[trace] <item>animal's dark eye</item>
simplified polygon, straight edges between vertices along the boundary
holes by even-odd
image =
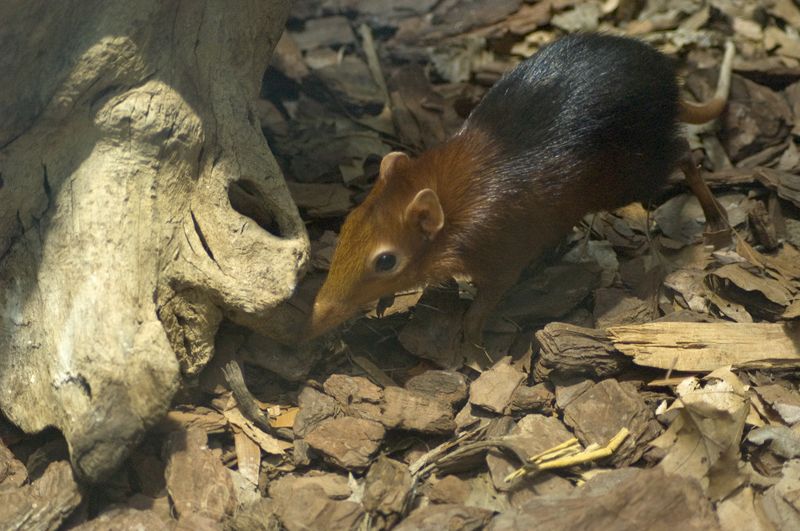
[[[391,253],[381,253],[375,260],[375,270],[378,272],[386,272],[392,270],[395,266],[397,262],[396,256]]]

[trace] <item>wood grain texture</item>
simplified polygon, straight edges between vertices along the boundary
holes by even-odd
[[[755,323],[665,323],[656,322],[639,325],[611,327],[607,330],[615,349],[633,358],[634,363],[644,366],[674,370],[707,372],[723,366],[746,367],[751,368],[800,365],[800,326],[789,324]]]

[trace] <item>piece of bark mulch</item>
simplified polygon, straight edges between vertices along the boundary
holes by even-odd
[[[475,405],[496,413],[503,413],[509,409],[513,394],[525,378],[525,374],[510,364],[510,359],[506,358],[498,362],[490,369],[482,373],[476,380],[471,383],[469,401]]]
[[[151,512],[160,518],[162,522],[169,526],[174,524],[169,498],[165,489],[162,495],[155,498],[141,494],[135,494],[126,500],[126,506],[131,509]]]
[[[498,306],[498,313],[517,322],[532,322],[557,319],[567,314],[590,295],[600,284],[602,269],[593,263],[569,264],[565,263],[549,266],[532,278],[517,284]]]
[[[497,414],[487,411],[468,402],[456,414],[455,420],[457,432],[461,432],[480,423],[483,425],[487,424],[498,418]]]
[[[596,327],[602,329],[615,325],[632,324],[637,324],[653,320],[658,316],[654,305],[647,301],[633,295],[624,289],[616,288],[600,288],[594,291],[594,308],[593,312],[596,320]]]
[[[564,408],[564,422],[573,429],[576,435],[584,446],[594,443],[604,446],[624,427],[631,433],[609,459],[615,466],[624,466],[638,461],[646,450],[646,443],[658,436],[662,430],[653,413],[633,386],[627,383],[620,383],[613,379],[607,379],[593,385],[577,396]]]
[[[339,474],[311,471],[303,475],[296,475],[292,474],[283,476],[269,483],[269,495],[273,498],[277,499],[284,498],[290,498],[293,491],[309,485],[316,485],[323,489],[326,495],[332,499],[347,499],[352,493],[347,477]]]
[[[472,489],[469,481],[455,475],[446,475],[434,483],[428,493],[428,497],[431,502],[441,504],[464,504],[466,501]]]
[[[516,483],[511,490],[508,491],[510,506],[516,508],[522,507],[532,499],[542,496],[567,496],[577,487],[569,480],[555,473],[546,472],[542,472]]]
[[[441,434],[452,433],[456,428],[452,408],[424,394],[396,387],[389,387],[384,390],[384,410],[380,420],[388,428],[396,428],[434,434]]]
[[[503,441],[511,446],[518,456],[530,457],[556,446],[574,437],[557,418],[535,414],[531,414],[519,420],[509,434],[503,437]],[[516,484],[504,482],[506,476],[523,465],[517,457],[512,457],[496,448],[488,452],[486,459],[494,485],[499,490],[507,490]]]
[[[432,370],[428,370],[421,374],[413,377],[408,380],[405,385],[406,389],[431,396],[441,402],[454,407],[464,401],[467,396],[467,386],[465,376],[460,373],[452,371]]]
[[[244,506],[237,511],[233,519],[229,521],[227,525],[229,530],[236,531],[280,531],[281,525],[278,515],[275,512],[276,508],[276,504],[275,500],[268,498],[262,498],[255,502]]]
[[[467,304],[459,298],[457,289],[453,286],[426,288],[414,311],[414,318],[405,325],[398,336],[401,345],[415,356],[430,360],[438,366],[448,369],[456,369],[462,366],[465,354],[460,337],[462,325],[462,316]]]
[[[463,505],[471,507],[489,510],[495,512],[502,512],[511,508],[507,492],[501,492],[494,488],[491,479],[487,471],[474,476],[474,470],[466,469],[465,474],[465,479],[452,475],[445,476],[446,481],[434,482],[428,493],[428,497],[433,503]]]
[[[581,327],[565,323],[553,322],[536,332],[535,336],[541,347],[541,351],[534,368],[534,377],[536,381],[543,381],[555,376],[563,378],[577,376],[595,378],[606,378],[617,375],[632,365],[629,359],[615,350],[606,333],[602,330]]]
[[[174,527],[174,531],[223,531],[223,527],[222,523],[215,520],[199,514],[184,514],[178,521],[176,526]]]
[[[172,529],[164,523],[158,515],[151,511],[145,510],[139,510],[128,508],[116,508],[103,513],[90,521],[78,526],[73,529],[76,531],[97,531],[120,530],[133,530],[137,529],[158,531]]]
[[[370,468],[365,478],[363,504],[365,509],[372,513],[378,513],[385,516],[392,516],[396,520],[405,509],[412,487],[412,479],[408,467],[399,462],[387,457],[380,457]]]
[[[172,500],[175,511],[181,519],[185,515],[197,515],[219,522],[232,515],[237,503],[233,482],[228,470],[219,459],[207,446],[207,436],[206,431],[191,429],[184,432],[173,432],[166,441],[167,466],[165,473],[167,489]]]
[[[333,397],[346,414],[379,422],[388,429],[396,428],[421,432],[439,434],[451,433],[455,428],[452,408],[447,404],[439,401],[430,395],[393,386],[382,389],[365,378],[336,374],[328,378],[324,385],[325,392]]]
[[[311,387],[307,386],[303,388],[298,396],[298,401],[299,411],[295,419],[293,427],[293,431],[296,438],[302,438],[321,422],[334,416],[337,410],[337,405],[335,399]]]
[[[385,428],[379,423],[371,420],[349,417],[341,417],[323,420],[311,432],[306,435],[305,440],[310,447],[324,455],[328,460],[340,467],[349,470],[366,468],[376,454],[385,435]]]
[[[356,529],[364,516],[364,511],[359,503],[343,500],[334,500],[328,497],[322,487],[315,485],[306,485],[292,491],[290,496],[277,499],[275,510],[284,528],[290,531],[326,530],[335,529]]]
[[[324,87],[322,93],[328,92],[340,103],[350,110],[355,112],[366,111],[371,114],[376,114],[380,111],[384,104],[383,94],[379,86],[375,83],[367,64],[358,57],[353,55],[346,55],[340,59],[337,53],[330,53],[331,62],[323,61],[318,65],[312,64],[313,79]]]
[[[550,389],[546,383],[540,383],[533,386],[519,385],[512,395],[511,406],[512,413],[532,413],[536,412],[548,414],[553,412],[553,406],[555,399],[554,393]]]
[[[143,495],[153,498],[157,497],[163,492],[165,485],[164,475],[165,465],[157,456],[139,449],[132,454],[130,458],[131,466],[131,472],[140,488]]]
[[[634,469],[615,471],[605,475],[613,474],[622,476],[620,481],[614,482],[600,476],[591,480],[583,487],[566,496],[542,496],[531,499],[522,507],[497,515],[486,529],[493,531],[528,529],[534,521],[537,531],[572,529],[612,529],[616,530],[673,529],[705,531],[719,528],[715,514],[699,483],[695,480],[665,474],[661,469]]]
[[[484,528],[492,516],[493,512],[488,510],[460,505],[444,504],[440,505],[432,505],[412,511],[407,518],[394,528],[395,531],[437,531],[442,530],[477,531]]]
[[[13,488],[19,488],[23,486],[28,478],[28,474],[24,464],[15,457],[15,455],[0,441],[0,488],[4,489]]]
[[[70,464],[66,461],[57,461],[48,465],[43,474],[31,484],[23,487],[0,490],[0,522],[7,529],[30,529],[57,530],[64,520],[81,503],[81,494],[73,476]]]
[[[383,401],[383,390],[368,379],[364,377],[339,374],[332,374],[325,382],[323,386],[325,393],[334,399],[342,410],[347,414],[372,420],[379,421],[381,414],[381,405]]]

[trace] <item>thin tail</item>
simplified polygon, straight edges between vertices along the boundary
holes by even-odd
[[[725,47],[725,54],[721,65],[719,78],[716,90],[714,96],[708,101],[701,103],[688,102],[684,100],[680,100],[679,120],[686,123],[695,124],[702,124],[717,118],[722,112],[727,102],[730,86],[732,63],[735,51],[734,45],[731,41],[727,41]]]

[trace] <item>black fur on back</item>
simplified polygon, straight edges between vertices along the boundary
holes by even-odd
[[[468,118],[462,133],[474,128],[488,134],[499,150],[492,172],[490,193],[511,190],[521,191],[520,178],[533,185],[536,193],[554,200],[565,191],[565,178],[572,192],[597,196],[589,206],[592,210],[613,208],[634,200],[644,200],[660,189],[682,153],[677,116],[679,93],[674,66],[670,60],[650,46],[634,39],[598,34],[574,34],[551,43],[520,64],[496,83]]]

